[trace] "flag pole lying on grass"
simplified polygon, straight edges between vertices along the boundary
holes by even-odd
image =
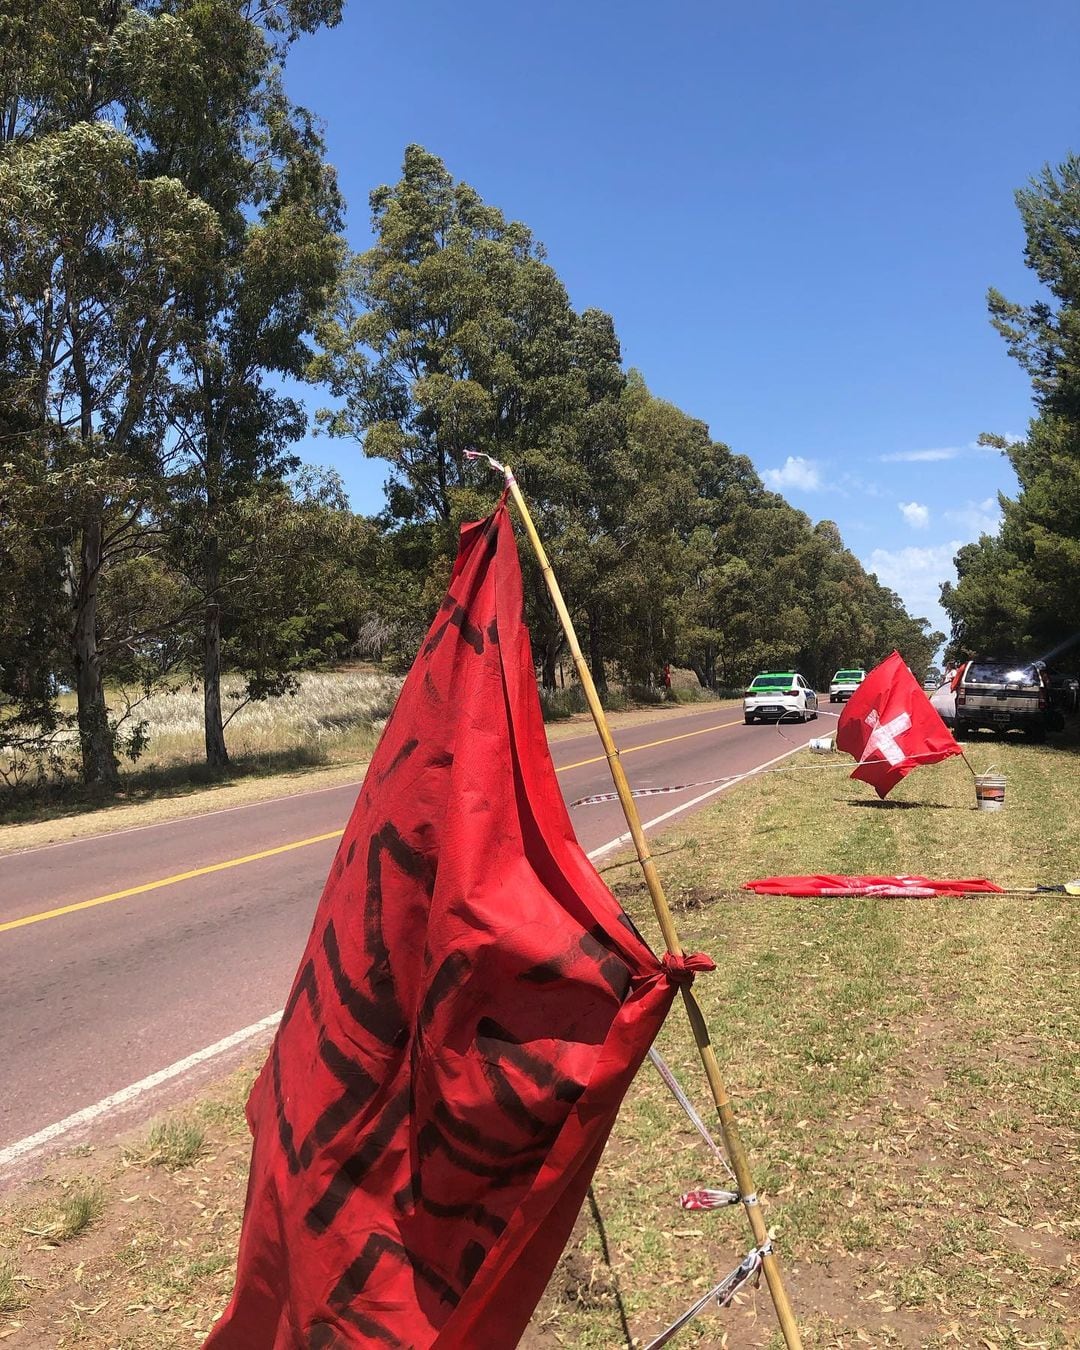
[[[675,956],[685,955],[656,866],[651,856],[634,799],[594,683],[578,641],[574,625],[533,519],[511,469],[478,452],[466,452],[469,458],[485,458],[492,468],[503,474],[511,496],[519,512],[568,641],[570,652],[600,739],[667,949]],[[719,1118],[725,1147],[732,1165],[786,1346],[791,1350],[801,1350],[802,1342],[754,1187],[748,1159],[714,1051],[701,1007],[688,982],[680,989]]]

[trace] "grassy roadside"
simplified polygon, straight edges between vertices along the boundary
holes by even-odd
[[[315,791],[360,779],[380,736],[383,722],[362,724],[315,749],[296,745],[271,752],[268,748],[246,759],[240,758],[224,781],[212,781],[183,764],[174,771],[153,771],[144,782],[134,777],[121,792],[104,800],[99,797],[64,797],[0,810],[0,855],[58,842],[194,816],[300,792]],[[638,707],[608,715],[613,729],[667,720],[676,716],[733,707],[732,702],[704,701],[688,704],[668,703]],[[550,743],[592,732],[593,725],[589,713],[575,713],[546,727]]]
[[[710,951],[721,969],[698,984],[720,1059],[734,1095],[809,1346],[1059,1346],[1080,1344],[1078,1133],[1080,1122],[1080,920],[1075,899],[1022,896],[948,901],[750,899],[737,885],[748,877],[795,871],[910,872],[987,876],[1007,886],[1080,875],[1080,756],[1067,751],[976,741],[967,752],[980,769],[996,758],[1008,781],[1008,808],[998,816],[973,811],[971,778],[959,760],[911,775],[883,808],[869,790],[809,754],[793,758],[790,769],[753,781],[657,844],[686,945]],[[746,1242],[738,1215],[685,1215],[673,1202],[693,1184],[721,1184],[656,1077],[645,1075],[635,1085],[595,1184],[614,1271],[603,1262],[595,1222],[579,1225],[578,1263],[609,1292],[598,1308],[566,1288],[546,1303],[547,1326],[568,1346],[619,1345],[615,1282],[633,1330],[646,1337],[733,1266]],[[680,1343],[751,1345],[776,1346],[767,1295],[761,1290],[737,1314],[709,1313]],[[659,1046],[688,1086],[701,1084],[695,1051],[680,1019],[671,1018]],[[608,874],[630,911],[640,916],[647,900],[630,867]]]
[[[1080,756],[1067,750],[986,742],[967,747],[978,768],[996,759],[1008,779],[1008,808],[998,816],[973,811],[970,776],[958,760],[911,775],[887,807],[818,756],[798,755],[782,770],[748,782],[655,844],[687,947],[709,950],[720,968],[699,985],[808,1347],[1047,1347],[1080,1345],[1077,1238],[1080,1219],[1078,1090],[1080,923],[1075,899],[1013,896],[951,901],[757,899],[738,889],[749,876],[788,871],[920,871],[989,876],[1005,885],[1060,880],[1080,874]],[[145,1350],[198,1344],[229,1291],[245,1179],[247,1142],[240,1106],[247,1080],[239,1075],[187,1110],[171,1129],[95,1155],[61,1159],[46,1179],[11,1198],[0,1224],[0,1334],[6,1347],[88,1346]],[[598,1224],[587,1208],[523,1344],[528,1349],[625,1346],[621,1315],[642,1343],[735,1265],[749,1244],[740,1213],[683,1213],[676,1196],[693,1185],[723,1183],[657,1079],[644,1071],[631,1091],[594,1183]],[[778,1347],[765,1287],[726,1312],[708,1311],[679,1338],[678,1345]],[[701,1106],[700,1075],[683,1021],[673,1014],[659,1046]],[[646,933],[655,931],[634,868],[616,863],[605,873]],[[82,1227],[62,1238],[65,1204],[73,1195]]]

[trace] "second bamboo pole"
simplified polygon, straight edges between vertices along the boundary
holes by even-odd
[[[551,599],[559,616],[588,705],[602,743],[614,783],[668,952],[680,956],[684,953],[657,869],[650,853],[637,808],[590,671],[582,653],[571,618],[549,560],[526,503],[511,469],[488,460],[505,475],[506,482],[542,571]],[[787,1350],[802,1350],[802,1342],[777,1261],[769,1246],[768,1232],[754,1188],[749,1163],[700,1005],[690,986],[682,986],[682,996],[718,1115],[727,1154],[731,1163],[757,1248],[766,1248],[761,1262]]]

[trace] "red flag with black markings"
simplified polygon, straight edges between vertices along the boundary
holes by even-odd
[[[571,1230],[623,1095],[669,1009],[677,981],[689,977],[688,963],[656,958],[629,922],[575,840],[547,748],[526,627],[516,547],[505,501],[488,520],[464,527],[449,591],[407,680],[369,770],[331,870],[275,1042],[247,1105],[254,1143],[235,1294],[207,1343],[214,1350],[297,1350],[301,1347],[511,1347],[517,1344]]]

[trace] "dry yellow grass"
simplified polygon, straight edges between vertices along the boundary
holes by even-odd
[[[121,791],[105,794],[84,789],[73,782],[0,795],[0,853],[190,815],[359,778],[397,696],[401,679],[372,671],[305,673],[295,695],[242,706],[225,732],[232,762],[226,772],[214,774],[204,764],[201,692],[188,690],[157,694],[140,706],[138,715],[147,721],[148,748],[134,766],[123,765]]]
[[[341,751],[357,734],[368,747],[373,727],[377,733],[391,710],[401,684],[400,678],[371,671],[303,672],[296,693],[241,705],[225,729],[231,755],[239,759],[276,755],[300,749],[316,758]],[[154,695],[139,707],[137,716],[148,723],[149,747],[145,757],[148,765],[197,761],[203,753],[203,702],[201,689],[186,689],[174,693]],[[238,705],[239,685],[226,679],[223,690],[223,713],[227,718]]]

